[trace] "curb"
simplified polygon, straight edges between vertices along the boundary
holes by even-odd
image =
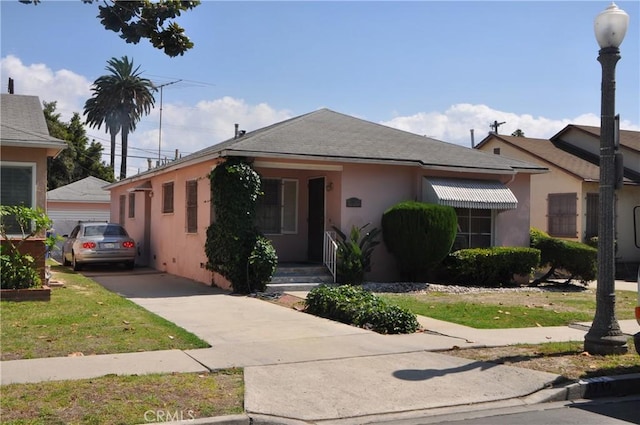
[[[561,401],[568,401],[582,399],[591,399],[607,397],[619,397],[640,394],[640,373],[612,376],[604,376],[584,379],[574,382],[562,387],[544,390],[530,396],[528,400],[533,403],[539,403]]]

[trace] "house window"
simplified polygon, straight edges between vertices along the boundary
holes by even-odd
[[[263,179],[262,184],[262,191],[265,194],[258,199],[256,210],[256,225],[264,234],[293,234],[297,233],[298,181],[291,179]]]
[[[163,201],[162,212],[165,213],[174,213],[174,183],[172,182],[162,184],[162,203]]]
[[[186,181],[186,233],[197,233],[197,180]]]
[[[14,163],[2,162],[0,166],[1,181],[0,204],[7,206],[22,206],[34,208],[35,204],[35,194],[34,190],[35,186],[36,166],[32,163]],[[21,230],[14,217],[4,217],[3,222],[8,235],[20,234]]]
[[[598,235],[599,213],[599,193],[587,193],[587,197],[586,199],[587,203],[586,210],[586,221],[585,238],[587,241],[591,238]]]
[[[135,216],[135,193],[133,192],[129,194],[129,200],[128,217],[130,218],[134,218]]]
[[[452,251],[461,249],[490,247],[492,244],[493,214],[491,209],[479,209],[455,208],[458,220],[458,229],[456,239],[453,246]]]
[[[576,221],[577,197],[577,193],[558,193],[558,194],[548,194],[548,232],[551,236],[576,238]]]
[[[126,199],[126,195],[120,195],[119,198],[119,223],[123,225],[125,224],[125,217]]]

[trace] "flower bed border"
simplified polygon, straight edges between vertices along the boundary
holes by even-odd
[[[51,289],[48,287],[44,287],[42,288],[18,289],[4,289],[0,290],[0,300],[5,301],[14,301],[18,302],[25,301],[50,301],[51,297]]]

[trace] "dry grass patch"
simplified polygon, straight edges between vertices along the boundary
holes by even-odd
[[[14,384],[2,386],[2,424],[40,424],[44,425],[71,424],[129,424],[155,422],[167,422],[169,418],[187,421],[193,419],[243,413],[243,372],[237,368],[213,373],[201,374],[156,374],[137,376],[107,376],[99,378],[70,381],[47,382],[34,384]]]

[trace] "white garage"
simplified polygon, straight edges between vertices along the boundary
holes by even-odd
[[[95,177],[88,177],[47,192],[47,214],[52,220],[55,233],[60,236],[68,235],[79,221],[110,221],[110,193],[102,188],[110,183]],[[53,253],[54,258],[57,258],[58,251]]]

